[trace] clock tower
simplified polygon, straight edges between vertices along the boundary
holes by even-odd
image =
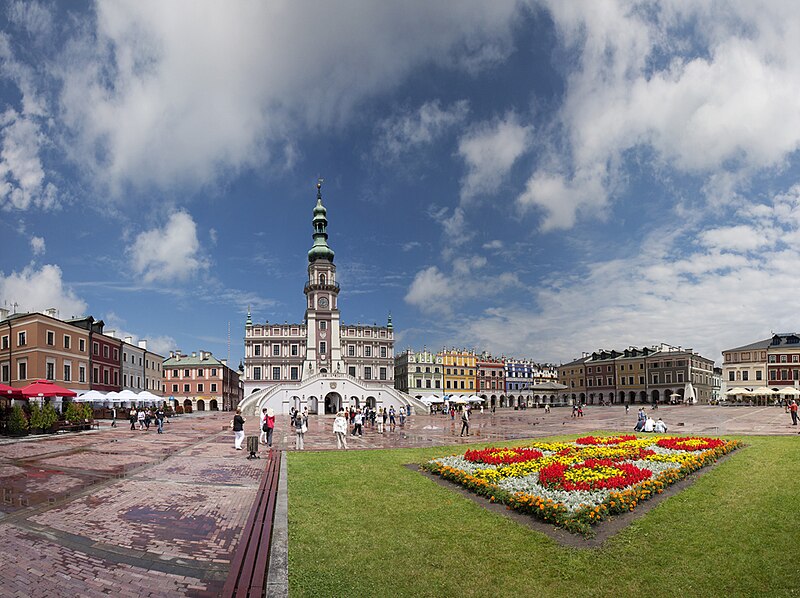
[[[344,365],[342,361],[340,335],[340,314],[338,306],[339,285],[336,281],[336,267],[334,263],[334,252],[328,245],[326,208],[322,204],[321,186],[323,181],[319,179],[317,185],[317,203],[314,209],[312,222],[314,243],[308,254],[308,278],[304,288],[306,299],[305,319],[307,328],[306,351],[302,374],[303,380],[318,373],[344,372]]]

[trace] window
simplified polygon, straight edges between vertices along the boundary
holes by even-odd
[[[109,358],[109,347],[106,345],[104,345],[103,348],[103,354],[104,358]]]
[[[733,371],[729,371],[729,381],[735,381],[735,372]]]
[[[18,346],[25,346],[26,344],[26,331],[22,331],[18,333]]]
[[[55,333],[52,331],[46,331],[46,344],[49,346],[54,346],[55,342]]]
[[[203,383],[199,383],[197,386],[197,392],[200,393],[204,392],[204,385]]]
[[[426,380],[426,388],[430,389],[431,387],[431,380]]]
[[[768,357],[768,362],[771,363],[776,363],[776,357],[774,354],[770,354]]]
[[[187,394],[190,392],[190,384],[184,384],[183,388],[183,392]]]
[[[190,370],[188,369],[184,369],[184,376],[185,378],[189,378],[190,376]]]
[[[82,383],[86,383],[86,369],[84,365],[80,365],[79,368],[79,382]]]
[[[416,381],[416,388],[422,388],[422,380],[418,379]]]
[[[290,355],[293,356],[298,356],[298,345],[296,344],[292,344],[290,348]]]
[[[273,367],[272,370],[272,379],[275,380],[280,380],[280,367]]]
[[[113,376],[113,383],[116,387],[117,386],[119,385],[119,373],[118,371],[114,371]],[[140,388],[140,385],[138,385],[136,386]]]
[[[761,370],[757,370],[756,373],[756,380],[762,380],[762,372]]]
[[[368,345],[365,345],[364,348],[364,356],[367,357],[371,357],[372,355],[372,347]]]
[[[253,346],[253,355],[256,356],[261,356],[261,346],[260,344],[256,344],[254,345]]]
[[[113,352],[113,357],[114,361],[119,361],[119,351],[116,347]],[[142,359],[140,356],[139,361],[139,365],[142,365]]]
[[[356,377],[356,367],[354,366],[349,366],[348,369],[348,374],[353,377]]]
[[[684,372],[677,372],[676,377],[676,382],[679,383],[683,383],[684,381]]]
[[[299,379],[299,368],[296,366],[294,366],[290,368],[290,380],[295,381]]]
[[[327,348],[326,341],[321,341],[319,347],[320,354],[325,355],[326,353]]]
[[[659,376],[656,372],[655,374],[652,374],[652,383],[655,384],[659,384]]]
[[[4,349],[4,350],[9,348],[9,337],[10,336],[6,335],[2,337],[2,349]]]
[[[81,339],[83,338],[79,339],[79,351],[81,352],[85,352],[86,350],[86,343],[85,339]]]
[[[99,382],[99,371],[97,367],[93,367],[93,375],[92,380],[94,384],[98,384]]]
[[[416,373],[421,373],[421,368],[420,366],[416,366]]]
[[[446,388],[449,389],[451,388],[451,383],[448,379],[448,381],[446,381]]]
[[[253,379],[256,380],[261,380],[261,367],[256,365],[253,369]]]
[[[780,363],[787,363],[787,355],[780,355]]]
[[[217,383],[211,383],[210,386],[210,392],[214,393],[217,392]]]
[[[10,367],[8,363],[3,363],[0,372],[0,381],[4,383],[10,382]]]
[[[64,373],[63,378],[65,382],[67,382],[71,381],[71,364],[67,362],[65,362],[63,367],[64,369]]]
[[[667,372],[666,374],[665,372],[665,383],[672,383],[672,374],[671,372]]]
[[[440,388],[440,382],[441,381],[437,380],[435,382],[435,388]]]
[[[211,375],[212,377],[216,377],[217,375],[217,370],[216,368],[212,368],[211,371]]]
[[[103,383],[106,385],[110,384],[109,383],[109,371],[108,369],[104,369],[103,372]]]
[[[744,381],[748,381],[749,377],[749,371],[745,370],[743,371],[742,372],[742,380]]]
[[[769,373],[770,380],[773,381],[777,380],[777,370],[773,369],[771,369]]]
[[[280,344],[276,344],[278,343],[274,344],[273,343],[272,352],[273,356],[280,356]]]
[[[379,370],[379,379],[382,380],[387,380],[387,371],[386,367],[381,367]]]
[[[364,379],[367,380],[371,380],[372,378],[372,370],[370,366],[365,366],[364,371]]]
[[[197,372],[197,377],[203,377],[204,371],[203,369],[198,369]]]
[[[27,380],[27,360],[18,360],[18,380]]]
[[[173,393],[177,393],[178,391],[178,384],[173,384],[172,387],[172,391]]]
[[[380,357],[382,358],[386,358],[387,356],[387,347],[383,346],[381,346],[380,349]],[[428,370],[429,372],[429,367]]]
[[[348,356],[353,357],[355,356],[355,345],[350,344],[349,346],[348,344]]]
[[[324,330],[323,331],[327,329],[327,322],[325,321],[321,321],[320,320],[319,325],[320,330]]]
[[[124,353],[123,351],[123,362],[127,363],[127,353]],[[132,360],[133,362],[133,358],[132,356]]]

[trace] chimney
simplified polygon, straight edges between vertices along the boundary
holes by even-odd
[[[109,330],[104,332],[105,335],[114,338],[116,338],[116,331],[114,330]]]
[[[5,308],[0,308],[0,320],[4,320],[8,318],[9,312],[9,310]]]
[[[129,344],[133,344],[133,337],[131,336],[125,336],[123,340],[124,340],[125,343]]]
[[[227,359],[221,359],[220,362],[224,365],[222,366],[227,366]]]
[[[169,354],[170,358],[174,358],[175,356],[175,352],[173,351],[169,351]]]
[[[58,312],[56,308],[47,308],[49,309],[45,310],[45,314],[53,318],[57,318],[57,316]]]
[[[145,339],[138,341],[138,346],[143,349],[146,350],[147,350],[147,340]]]
[[[197,353],[196,352],[192,352],[191,356],[194,358],[198,357],[197,356]]]

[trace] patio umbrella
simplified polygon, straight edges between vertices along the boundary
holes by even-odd
[[[745,389],[743,388],[730,388],[732,389],[728,389],[725,393],[726,396],[730,396],[743,395],[747,394],[749,392]]]
[[[137,394],[130,390],[126,389],[118,393],[116,400],[118,400],[121,402],[136,402],[140,400]]]
[[[119,397],[119,393],[115,391],[111,391],[105,395],[105,400],[109,401],[113,403],[119,403],[123,402]]]
[[[770,396],[775,394],[772,389],[768,387],[763,386],[754,389],[752,394],[758,396]]]
[[[8,398],[19,398],[23,397],[21,389],[16,388],[0,383],[0,396],[4,396]]]
[[[795,397],[800,396],[800,391],[793,387],[788,387],[778,390],[777,394],[788,396],[792,396]]]
[[[46,398],[47,397],[75,397],[77,393],[68,389],[59,386],[48,380],[39,380],[21,389],[23,396],[27,398],[38,397]]]
[[[460,395],[455,397],[451,397],[450,401],[451,403],[462,404],[466,404],[470,401],[469,400],[468,398],[462,395]]]
[[[108,400],[106,395],[96,390],[91,390],[87,392],[80,395],[75,398],[75,402],[103,402]]]
[[[469,403],[470,402],[475,402],[477,403],[484,402],[483,398],[477,395],[473,395],[468,398]]]

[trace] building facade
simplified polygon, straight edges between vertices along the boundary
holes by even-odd
[[[582,404],[587,402],[587,391],[585,374],[586,370],[586,363],[590,358],[589,354],[582,357],[562,365],[558,367],[558,382],[568,387],[565,393],[570,404]]]
[[[418,352],[409,349],[395,357],[394,381],[396,389],[413,396],[418,399],[424,396],[443,396],[443,362],[441,354],[432,353],[426,349]]]
[[[9,314],[8,310],[0,309],[0,382],[18,388],[23,387],[39,379],[46,379],[78,393],[88,391],[90,387],[91,358],[88,331],[73,326],[55,317],[55,310],[50,310],[46,313],[33,313]]]
[[[91,315],[86,317],[69,319],[67,323],[78,329],[82,329],[88,331],[88,344],[91,355],[90,368],[90,389],[102,392],[121,391],[121,351],[122,341],[113,337],[104,334],[104,320],[95,320]]]
[[[327,210],[322,204],[321,181],[317,186],[317,201],[312,217],[313,244],[308,253],[307,278],[303,289],[305,297],[305,314],[302,324],[254,324],[249,311],[245,326],[244,388],[245,398],[241,406],[244,411],[254,413],[266,405],[281,413],[287,413],[292,406],[313,413],[333,413],[342,407],[385,406],[426,408],[422,404],[394,388],[394,332],[390,314],[386,326],[341,323],[339,304],[340,285],[337,281],[333,250],[328,245]]]
[[[489,406],[497,405],[500,400],[504,397],[506,390],[506,371],[505,362],[501,359],[496,358],[484,353],[476,358],[475,366],[476,368],[476,394],[484,399],[484,403]]]
[[[722,381],[724,389],[764,386],[768,379],[767,354],[773,340],[769,338],[746,345],[722,351],[723,358],[722,371]]]
[[[171,351],[169,357],[163,363],[163,370],[165,394],[174,405],[189,408],[193,411],[232,411],[239,403],[243,397],[239,373],[228,367],[226,360],[219,360],[207,351],[194,352],[190,355],[183,354],[179,351]]]
[[[444,371],[445,394],[474,394],[476,389],[475,387],[476,377],[476,355],[473,351],[451,349],[453,350],[443,350],[441,354]]]
[[[800,386],[800,333],[779,333],[774,334],[767,349],[767,360],[768,386],[779,389],[785,386]]]

